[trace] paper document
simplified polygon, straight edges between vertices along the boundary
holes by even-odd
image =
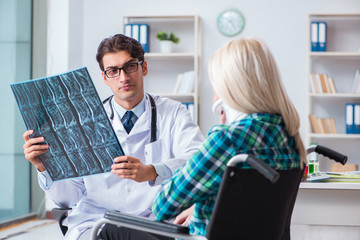
[[[108,172],[111,170],[111,166],[115,157],[124,155],[123,151],[101,102],[86,67],[54,76],[13,84],[11,86],[13,92],[23,119],[28,130],[32,129],[35,133],[30,136],[31,138],[41,136],[45,137],[45,143],[49,144],[49,148],[45,154],[39,155],[40,159],[53,181],[90,175]]]

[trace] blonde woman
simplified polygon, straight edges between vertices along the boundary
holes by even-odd
[[[185,166],[177,171],[170,180],[166,182],[163,189],[158,195],[153,205],[153,210],[158,220],[164,220],[174,218],[182,211],[192,206],[192,217],[188,223],[189,213],[175,219],[175,223],[187,223],[191,234],[206,235],[206,231],[227,162],[235,155],[241,153],[252,154],[276,169],[285,169],[300,168],[300,163],[306,160],[306,153],[299,132],[300,121],[297,111],[288,96],[282,84],[275,60],[266,46],[260,40],[252,39],[238,39],[229,42],[214,53],[210,60],[209,67],[209,74],[214,93],[214,100],[220,99],[223,103],[223,117],[222,124],[214,126],[209,132],[206,140],[196,154],[186,162]],[[251,168],[246,162],[239,167]]]

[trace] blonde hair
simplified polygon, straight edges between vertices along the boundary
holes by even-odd
[[[300,119],[298,113],[286,92],[281,80],[276,63],[273,56],[264,43],[256,39],[237,39],[229,42],[214,53],[210,59],[209,66],[209,75],[212,86],[217,95],[229,106],[234,109],[248,114],[255,113],[267,113],[281,115],[285,122],[287,133],[295,139],[296,146],[299,152],[301,161],[306,162],[306,152],[299,132],[300,124]]]

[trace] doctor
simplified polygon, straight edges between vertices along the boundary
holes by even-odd
[[[118,138],[126,155],[115,158],[111,173],[90,176],[78,179],[74,179],[56,182],[52,182],[47,172],[37,156],[46,152],[48,145],[42,145],[36,144],[44,141],[44,137],[28,138],[34,132],[30,130],[24,133],[24,152],[26,159],[36,166],[38,170],[39,185],[58,206],[73,208],[66,219],[68,228],[65,239],[89,239],[90,230],[94,222],[103,216],[106,209],[114,209],[124,212],[149,217],[153,215],[151,209],[152,203],[163,181],[170,178],[176,169],[182,166],[197,150],[205,139],[197,125],[193,122],[190,114],[183,105],[179,102],[157,96],[151,96],[144,93],[144,78],[148,72],[147,62],[144,58],[144,51],[140,44],[134,39],[119,34],[103,40],[99,45],[96,57],[101,70],[104,83],[111,88],[114,95],[103,102],[104,106]]]

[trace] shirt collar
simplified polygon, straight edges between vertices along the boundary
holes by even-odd
[[[145,111],[145,103],[146,97],[144,94],[144,96],[140,103],[134,107],[134,108],[129,111],[131,111],[135,114],[137,118],[141,118],[140,117]],[[116,113],[117,113],[120,118],[121,119],[122,119],[124,115],[128,110],[127,110],[118,104],[114,98],[114,109]]]

